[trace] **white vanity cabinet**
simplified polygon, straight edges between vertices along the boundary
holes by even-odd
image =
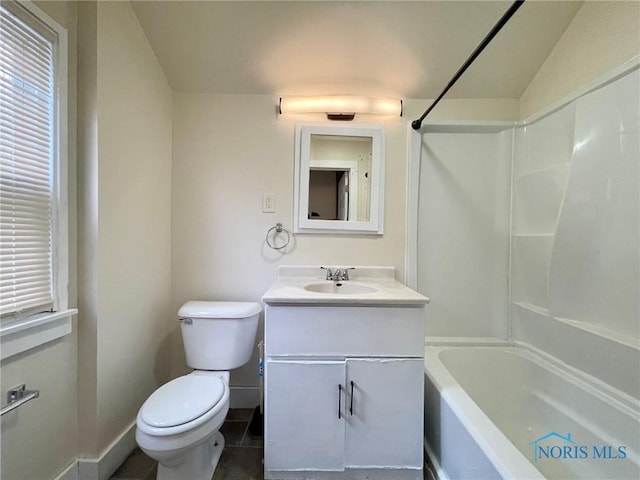
[[[265,313],[265,479],[422,479],[423,457],[424,305],[398,306],[342,306],[266,305]]]

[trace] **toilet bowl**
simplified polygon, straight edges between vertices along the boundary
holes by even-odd
[[[174,479],[178,480],[211,478],[224,446],[224,439],[218,430],[223,423],[229,408],[229,389],[228,382],[229,372],[212,372],[194,371],[193,373],[175,379],[155,391],[143,405],[137,416],[136,440],[141,449],[149,456],[159,461],[157,478],[165,480]]]
[[[156,480],[211,480],[224,446],[224,438],[219,430],[225,419],[229,408],[229,371],[223,369],[240,367],[250,359],[255,340],[258,318],[261,308],[259,304],[240,302],[188,302],[179,311],[188,366],[198,368],[191,373],[177,378],[160,387],[144,402],[137,415],[136,440],[142,451],[159,462]]]

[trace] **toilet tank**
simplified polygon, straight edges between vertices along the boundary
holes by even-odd
[[[225,302],[203,301],[189,301],[179,309],[178,316],[181,323],[181,328],[187,363],[191,368],[202,370],[228,370],[240,367],[249,361],[254,350],[259,314],[262,309],[260,304],[252,302]]]

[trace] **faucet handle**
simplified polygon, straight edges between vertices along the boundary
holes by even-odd
[[[356,267],[349,267],[343,269],[342,278],[342,280],[348,281],[349,279],[349,275],[348,271],[351,270],[355,270]]]
[[[335,275],[330,268],[322,266],[319,268],[326,270],[327,270],[326,279],[327,280],[333,280]],[[336,272],[337,273],[339,270],[336,271]]]

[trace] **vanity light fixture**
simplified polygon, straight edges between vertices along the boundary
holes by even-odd
[[[288,96],[280,97],[278,105],[280,114],[289,113],[326,113],[329,120],[353,120],[356,113],[380,115],[389,115],[402,116],[403,110],[403,105],[402,100],[398,99],[379,98],[348,95],[327,95],[325,96]]]

